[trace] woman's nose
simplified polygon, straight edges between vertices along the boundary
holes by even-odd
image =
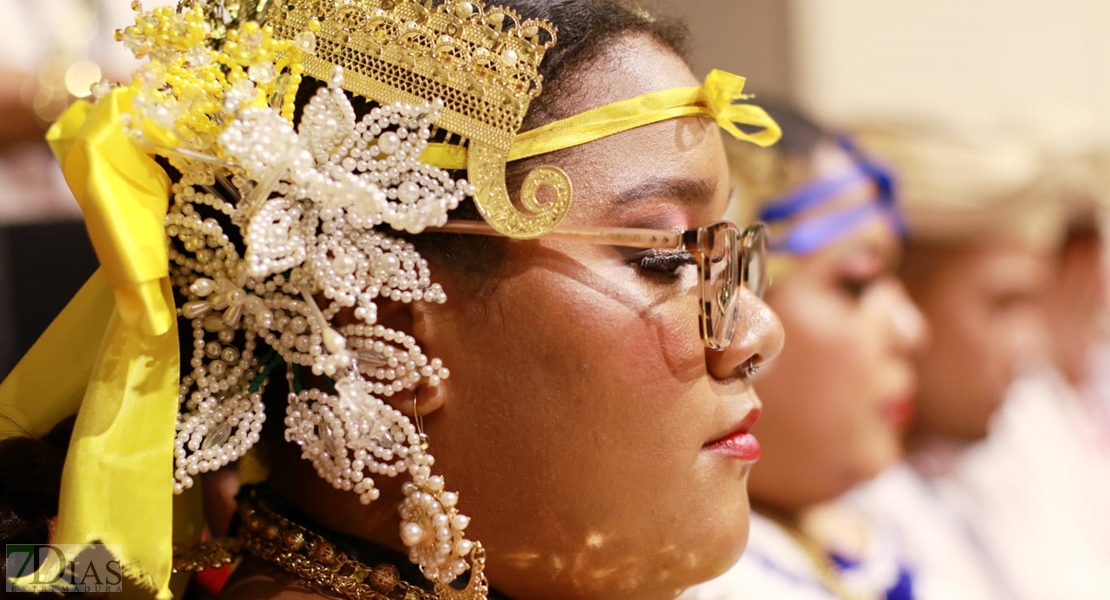
[[[726,379],[743,375],[749,364],[761,364],[774,358],[781,351],[784,341],[784,331],[779,318],[765,302],[755,297],[751,292],[744,290],[732,342],[722,350],[707,349],[707,361],[710,374],[719,379]]]

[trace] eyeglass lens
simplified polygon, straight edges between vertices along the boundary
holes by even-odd
[[[763,263],[766,255],[766,238],[764,226],[760,223],[742,232],[732,223],[722,222],[699,229],[698,241],[702,265],[701,295],[703,304],[702,332],[707,344],[714,349],[723,349],[731,342],[738,319],[740,290],[738,285],[742,284],[755,296],[761,298],[766,287],[766,269]]]

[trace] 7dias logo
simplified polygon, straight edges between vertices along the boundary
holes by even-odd
[[[94,593],[121,592],[123,579],[121,564],[117,558],[122,550],[119,545],[9,544],[5,547],[6,592],[52,592],[56,593],[73,592]]]

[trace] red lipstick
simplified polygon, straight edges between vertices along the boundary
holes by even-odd
[[[914,411],[913,396],[908,394],[884,404],[882,411],[882,416],[883,420],[896,429],[903,432],[909,425],[913,417]]]
[[[746,462],[754,462],[759,459],[761,452],[761,447],[757,438],[748,431],[758,419],[760,414],[760,408],[753,408],[733,431],[723,437],[711,442],[705,446],[707,450],[718,453]]]

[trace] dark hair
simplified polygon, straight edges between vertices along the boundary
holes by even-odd
[[[1058,258],[1062,259],[1071,253],[1085,249],[1097,248],[1105,243],[1105,233],[1098,223],[1099,216],[1093,211],[1084,211],[1068,220],[1057,253]]]
[[[781,139],[773,146],[773,151],[791,158],[803,160],[809,157],[821,143],[833,139],[835,134],[822,126],[791,103],[775,99],[766,99],[760,98],[760,104],[779,125],[783,133]]]
[[[559,103],[573,90],[577,89],[580,76],[586,66],[603,58],[606,50],[619,38],[640,35],[651,38],[686,60],[687,32],[684,23],[675,20],[653,16],[639,6],[618,0],[505,0],[500,2],[490,2],[512,8],[520,13],[523,18],[533,18],[551,21],[557,28],[557,44],[547,52],[539,70],[544,80],[544,91],[532,104],[523,126],[524,130],[533,129],[559,117]]]
[[[40,438],[28,437],[17,437],[0,440],[0,544],[21,543],[47,543],[49,535],[49,523],[58,513],[61,472],[76,417],[68,417],[59,423],[48,433]]]

